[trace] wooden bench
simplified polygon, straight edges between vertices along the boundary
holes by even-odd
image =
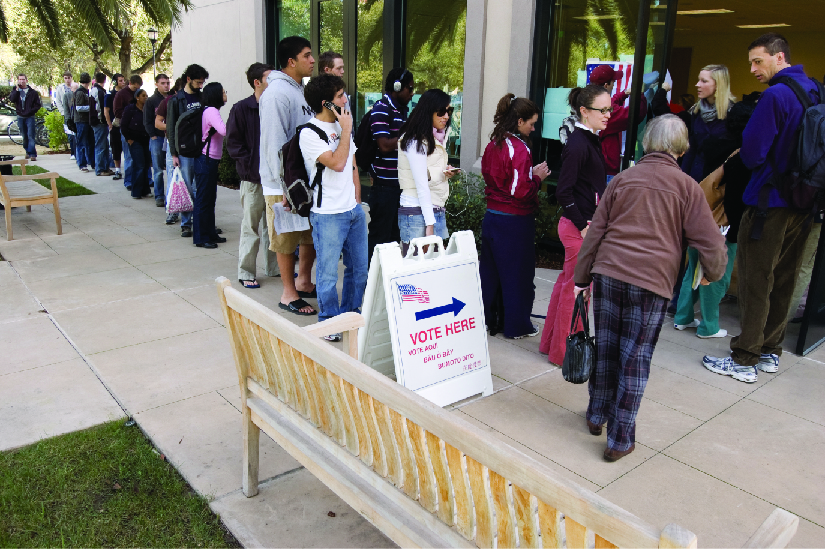
[[[303,329],[231,287],[228,279],[218,278],[218,291],[236,363],[242,400],[243,452],[242,489],[247,498],[257,494],[260,429],[267,434],[340,497],[400,546],[557,547],[697,547],[696,535],[672,523],[661,531],[594,493],[558,476],[553,470],[360,363],[356,358],[355,334],[364,324],[362,316],[351,312]],[[752,547],[784,547],[795,533],[798,517],[777,508],[748,543]],[[343,332],[347,354],[318,338],[324,334]]]
[[[58,202],[58,193],[56,183],[59,174],[52,172],[28,175],[26,173],[26,166],[29,160],[10,160],[6,161],[0,161],[0,165],[21,165],[21,176],[12,176],[0,175],[0,202],[5,208],[5,216],[7,236],[7,240],[13,240],[11,208],[25,206],[30,213],[32,205],[52,204],[56,222],[58,235],[62,235],[62,226]],[[51,179],[51,191],[37,183],[34,179]]]

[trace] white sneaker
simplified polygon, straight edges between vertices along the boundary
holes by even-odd
[[[342,341],[342,333],[332,333],[334,334],[330,334],[323,337],[326,341],[334,342],[338,342]]]
[[[697,337],[704,339],[713,338],[723,338],[727,336],[727,331],[724,329],[720,329],[717,333],[709,335],[701,335],[697,333]]]
[[[700,324],[700,320],[696,319],[694,319],[691,323],[687,324],[674,324],[674,328],[681,331],[686,329],[687,328],[697,328]]]
[[[757,381],[757,375],[756,368],[752,366],[745,366],[735,363],[733,359],[728,357],[720,358],[708,356],[703,356],[703,365],[709,370],[715,373],[722,375],[730,376],[735,379],[747,383],[753,383]]]
[[[70,160],[76,160],[76,159],[75,155],[71,155],[70,158]]]
[[[757,365],[757,368],[762,371],[768,373],[776,373],[778,370],[778,360],[779,356],[771,353],[772,354],[761,354],[760,359]]]
[[[540,331],[539,327],[536,323],[531,323],[533,330],[531,333],[523,334],[525,335],[513,337],[514,340],[522,339],[528,337],[533,337],[539,335]]]

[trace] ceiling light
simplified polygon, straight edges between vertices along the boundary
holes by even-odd
[[[737,25],[738,28],[747,29],[772,28],[777,27],[789,27],[792,25],[781,23],[779,24],[772,24],[750,25]]]
[[[708,9],[706,10],[683,10],[677,11],[677,15],[698,15],[721,14],[734,13],[734,10],[722,9]]]

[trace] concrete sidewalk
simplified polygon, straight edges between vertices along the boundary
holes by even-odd
[[[7,242],[0,228],[0,252],[9,262],[0,264],[0,357],[0,450],[129,414],[199,492],[212,499],[212,507],[246,546],[386,546],[392,544],[269,439],[262,436],[261,477],[266,480],[259,496],[247,500],[240,492],[241,442],[236,373],[213,282],[221,274],[237,284],[237,246],[241,211],[236,191],[218,188],[217,221],[229,242],[207,251],[180,237],[179,228],[164,225],[165,213],[150,200],[132,200],[120,182],[81,173],[67,155],[42,156],[37,164],[93,189],[98,195],[60,199],[65,235],[56,236],[53,215],[46,207],[14,212],[15,241]],[[700,546],[741,546],[776,505],[802,517],[793,547],[825,547],[825,476],[820,465],[825,444],[825,349],[804,358],[784,354],[778,375],[760,374],[757,384],[747,385],[707,372],[700,363],[703,353],[725,354],[729,340],[699,340],[693,331],[678,332],[666,324],[655,354],[650,380],[639,416],[636,452],[612,465],[601,460],[605,437],[590,437],[583,421],[588,389],[563,382],[559,370],[538,353],[538,338],[513,341],[496,336],[489,341],[496,394],[452,407],[455,413],[660,528],[672,521],[697,533]],[[262,288],[246,294],[301,325],[315,321],[314,317],[298,317],[279,310],[280,279],[259,276]],[[535,313],[544,316],[557,272],[538,270]],[[722,326],[736,333],[735,306],[723,305]]]

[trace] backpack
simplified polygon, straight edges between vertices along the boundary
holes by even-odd
[[[769,195],[772,188],[778,189],[780,195],[787,203],[789,208],[814,215],[825,208],[825,87],[815,79],[810,79],[816,84],[820,97],[819,104],[814,105],[801,85],[790,77],[781,77],[778,82],[789,86],[805,109],[802,121],[796,132],[796,144],[792,151],[788,169],[785,173],[777,173],[773,157],[770,158],[774,168],[774,174],[760,190],[758,201],[758,216],[762,222],[755,225],[751,237],[756,240],[760,238],[768,208]]]
[[[373,109],[370,109],[362,118],[358,126],[355,136],[355,143],[357,148],[355,154],[355,159],[359,167],[369,171],[377,153],[377,145],[372,135],[370,117]]]
[[[322,201],[322,194],[321,179],[325,167],[321,162],[316,162],[316,173],[311,184],[310,183],[299,141],[302,129],[311,128],[325,143],[329,143],[327,134],[313,123],[307,123],[296,128],[296,133],[288,142],[284,144],[279,154],[281,169],[281,178],[283,182],[285,196],[293,212],[303,217],[309,217],[314,197],[314,188],[318,189],[318,204],[320,208]]]
[[[202,118],[205,107],[201,106],[193,109],[184,110],[176,122],[175,133],[177,148],[179,156],[190,158],[196,158],[200,156],[205,146],[209,144],[213,135],[217,132],[214,128],[210,128],[208,137],[206,141],[202,141]]]

